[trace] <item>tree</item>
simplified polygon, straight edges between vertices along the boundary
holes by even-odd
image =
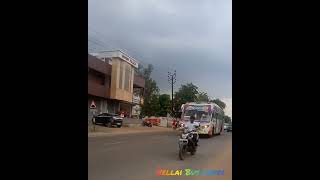
[[[224,110],[226,106],[226,104],[222,101],[219,99],[213,99],[215,100],[211,100],[209,101],[216,104],[223,110]]]
[[[143,66],[140,66],[140,69],[138,68],[139,73],[144,77],[145,81],[144,101],[144,103],[141,107],[141,115],[144,116],[154,116],[158,114],[160,109],[159,100],[159,89],[156,83],[156,81],[151,78],[151,74],[153,70],[153,67],[150,63],[147,68],[143,68]]]
[[[160,107],[159,116],[167,116],[167,113],[170,113],[171,104],[170,95],[166,94],[163,94],[159,96],[159,103]]]
[[[197,100],[198,88],[198,87],[191,83],[189,83],[185,85],[181,85],[181,88],[180,86],[178,93],[177,91],[176,95],[179,96],[184,103],[187,102],[195,102]]]
[[[135,68],[135,74],[137,74],[139,76],[143,76],[144,78],[144,69],[143,65],[139,64],[138,63],[138,68]]]
[[[198,87],[191,83],[187,83],[189,84],[181,85],[181,86],[178,91],[178,92],[175,93],[174,100],[174,114],[172,114],[176,117],[179,117],[179,113],[181,110],[181,105],[186,103],[189,102],[194,102],[197,100],[198,88]]]
[[[201,92],[197,94],[197,101],[200,102],[209,102],[209,98],[207,94],[208,93],[202,92]]]
[[[224,119],[224,123],[228,123],[231,124],[232,123],[231,118],[232,117],[230,117],[226,115],[225,115],[223,119]]]
[[[142,75],[147,79],[151,79],[151,74],[153,70],[153,65],[152,64],[148,64],[148,67],[147,68],[143,68],[143,66],[141,66],[140,71],[142,70]]]
[[[146,115],[151,116],[159,116],[160,109],[159,98],[159,94],[152,94],[151,96],[150,103],[148,107],[144,107],[147,109],[148,109],[148,114]]]

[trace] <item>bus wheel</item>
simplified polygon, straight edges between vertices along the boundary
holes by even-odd
[[[220,131],[217,135],[220,135],[222,131],[222,127],[221,126]]]
[[[209,134],[208,135],[210,139],[212,137],[214,133],[213,134],[214,130],[212,127],[212,132],[211,130]]]

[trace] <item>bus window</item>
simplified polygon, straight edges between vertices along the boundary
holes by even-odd
[[[202,122],[210,122],[211,112],[210,113],[206,105],[200,105],[194,106],[196,105],[188,105],[184,110],[181,117],[186,120],[190,119],[191,116],[195,116],[195,120],[198,120]]]

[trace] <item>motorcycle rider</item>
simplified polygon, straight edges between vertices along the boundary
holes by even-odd
[[[199,128],[199,124],[193,121],[195,121],[195,117],[196,116],[192,115],[190,117],[190,122],[188,122],[186,123],[186,127],[188,130],[189,131],[196,131],[197,129],[198,126]],[[198,145],[199,136],[197,132],[196,136],[193,137],[193,141],[195,142],[195,146],[199,146]]]

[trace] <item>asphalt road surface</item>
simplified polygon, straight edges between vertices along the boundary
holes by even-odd
[[[178,136],[176,131],[170,132],[162,132],[134,134],[121,135],[102,137],[88,137],[88,180],[132,180],[181,179],[207,179],[228,180],[232,180],[232,133],[225,132],[218,136],[211,138],[201,138],[199,142],[199,147],[195,155],[191,156],[189,152],[182,162],[178,156]],[[155,172],[159,169],[178,170],[190,169],[211,170],[223,170],[225,175],[201,176],[157,176]]]

